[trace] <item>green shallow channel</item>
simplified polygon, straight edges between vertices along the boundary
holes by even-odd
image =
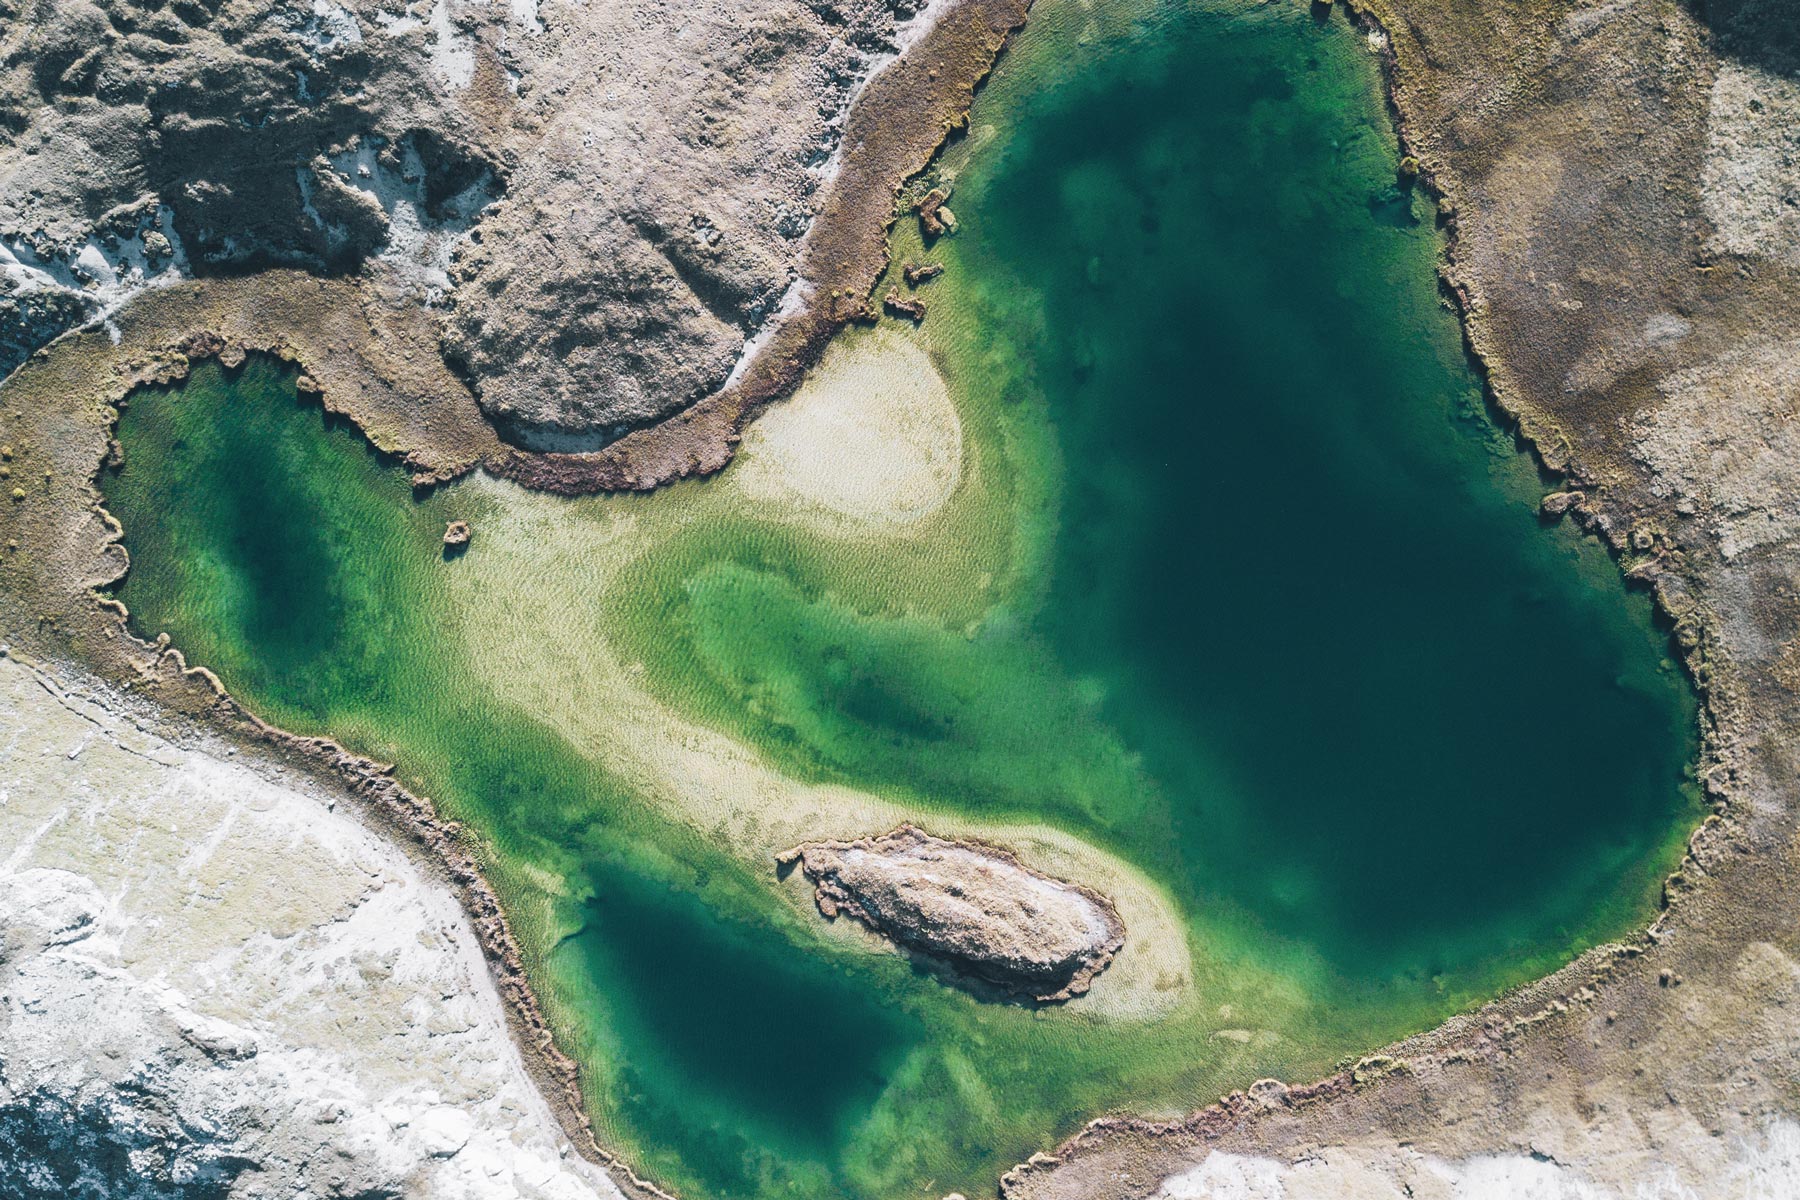
[[[1534,518],[1541,480],[1489,418],[1434,279],[1441,244],[1430,202],[1400,185],[1375,62],[1360,32],[1299,5],[1041,3],[942,163],[962,232],[926,249],[903,224],[896,257],[942,260],[924,326],[848,333],[839,350],[936,364],[960,422],[960,475],[942,506],[904,524],[828,519],[753,482],[774,453],[752,436],[740,466],[648,496],[558,500],[479,477],[414,498],[404,472],[296,394],[291,372],[266,359],[133,396],[119,427],[126,465],[101,479],[133,560],[119,593],[144,636],[163,631],[267,719],[395,761],[403,779],[476,830],[554,1024],[578,1060],[602,1138],[686,1197],[990,1195],[996,1174],[1107,1110],[1176,1114],[1265,1075],[1305,1079],[1536,976],[1645,921],[1693,820],[1697,706],[1648,610],[1597,546]],[[1043,827],[1117,866],[1170,921],[1173,965],[1144,984],[1125,955],[1084,1001],[1043,1011],[983,1004],[812,913],[796,880],[777,884],[769,852],[812,827],[878,833],[903,816],[953,833]],[[438,540],[453,517],[477,530],[468,552],[447,558]]]

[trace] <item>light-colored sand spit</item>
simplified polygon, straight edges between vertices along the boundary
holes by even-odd
[[[478,489],[486,506],[483,547],[447,576],[468,652],[501,696],[554,729],[582,753],[606,764],[633,792],[671,816],[729,846],[759,870],[766,870],[776,854],[806,841],[859,839],[906,822],[928,823],[939,836],[1002,845],[1034,870],[1108,896],[1130,935],[1099,985],[1063,1008],[1070,1015],[1129,1020],[1159,1017],[1193,997],[1194,968],[1184,925],[1167,895],[1141,871],[1106,851],[1048,825],[1004,825],[914,809],[868,791],[790,779],[752,747],[670,709],[644,686],[638,665],[620,658],[607,631],[609,616],[591,600],[681,523],[712,519],[742,499],[724,488],[690,493],[689,503],[596,507],[592,520],[570,521],[566,502],[481,476],[461,486]],[[892,947],[874,935],[839,922],[834,933],[888,950]],[[809,889],[790,881],[794,905],[810,907]],[[557,639],[540,636],[546,628],[563,631]]]
[[[825,532],[842,535],[869,529],[890,534],[939,510],[962,478],[962,428],[947,386],[925,351],[903,332],[884,326],[837,340],[791,398],[773,407],[746,431],[738,460],[725,476],[753,500],[785,508]]]
[[[34,1172],[129,1170],[118,1190],[208,1184],[227,1197],[374,1194],[477,1200],[616,1200],[620,1193],[602,1171],[574,1155],[526,1072],[472,930],[451,891],[311,785],[168,742],[138,727],[122,703],[91,685],[53,678],[10,658],[0,658],[0,900],[0,1133],[0,1168],[0,1192]]]

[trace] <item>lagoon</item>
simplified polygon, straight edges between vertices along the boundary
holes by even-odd
[[[731,469],[646,496],[555,499],[479,476],[415,498],[404,472],[299,396],[281,365],[200,366],[181,388],[139,391],[120,421],[125,467],[101,480],[133,561],[119,592],[140,634],[164,632],[264,718],[395,762],[403,779],[475,831],[559,1036],[578,1060],[602,1139],[684,1197],[896,1197],[990,1190],[996,1174],[1106,1110],[1179,1113],[1266,1075],[1305,1079],[1534,977],[1647,920],[1697,811],[1696,702],[1649,610],[1598,546],[1534,515],[1543,481],[1490,417],[1433,274],[1442,243],[1430,200],[1401,182],[1377,67],[1360,30],[1293,5],[1042,2],[940,165],[963,230],[929,248],[900,228],[895,257],[943,261],[923,325],[846,333],[794,399],[751,430]],[[1128,947],[1082,1001],[1038,1011],[977,1001],[812,911],[803,888],[776,882],[771,854],[800,840],[882,832],[901,820],[997,840],[1120,901]],[[468,552],[446,558],[438,539],[451,518],[474,525]]]

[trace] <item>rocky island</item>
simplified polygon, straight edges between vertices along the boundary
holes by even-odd
[[[1092,890],[1038,873],[1001,848],[937,838],[914,826],[903,825],[886,835],[852,841],[821,841],[798,846],[777,859],[784,872],[797,865],[815,886],[817,908],[828,919],[849,916],[934,966],[991,988],[1012,999],[1038,1003],[1057,1003],[1085,994],[1124,944],[1125,929],[1111,902]]]

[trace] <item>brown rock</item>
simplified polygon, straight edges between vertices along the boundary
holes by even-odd
[[[909,319],[916,324],[924,319],[927,309],[923,301],[905,296],[897,290],[891,288],[884,298],[884,307],[889,313]]]
[[[928,239],[935,239],[946,233],[954,231],[955,223],[953,213],[946,219],[946,203],[949,197],[949,191],[943,187],[937,187],[928,192],[918,203],[916,208],[924,236]]]
[[[850,842],[826,841],[805,844],[777,858],[785,869],[798,864],[816,888],[816,903],[828,920],[846,914],[926,961],[963,979],[996,988],[1008,998],[1041,1003],[1063,1001],[1085,993],[1124,943],[1125,929],[1112,903],[1094,891],[1032,871],[1003,848],[936,838],[909,824],[888,834]]]
[[[1541,512],[1547,517],[1560,517],[1572,508],[1582,504],[1586,501],[1586,494],[1577,490],[1556,492],[1545,496],[1541,503]]]
[[[1252,1101],[1264,1109],[1274,1109],[1286,1107],[1290,1104],[1290,1087],[1275,1078],[1264,1078],[1258,1080],[1249,1087],[1247,1094]]]
[[[454,548],[466,546],[470,542],[472,535],[472,529],[468,521],[456,520],[448,523],[443,536],[443,545]]]
[[[926,262],[922,263],[908,262],[903,267],[903,278],[908,286],[915,287],[942,274],[944,270],[943,264],[936,262]]]
[[[225,347],[225,340],[217,333],[210,330],[202,330],[189,335],[177,348],[186,357],[194,360],[217,356]]]

